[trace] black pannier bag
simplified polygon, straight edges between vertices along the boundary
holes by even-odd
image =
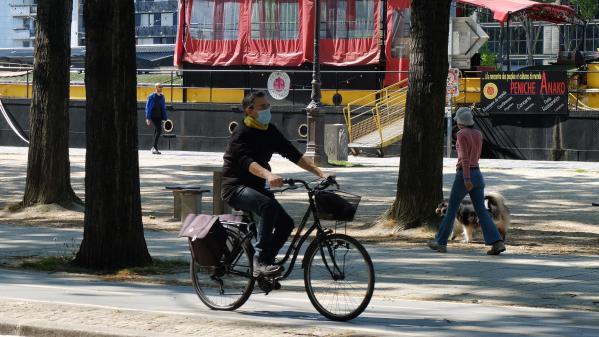
[[[315,192],[315,201],[318,214],[318,217],[323,220],[349,221],[353,220],[359,203],[361,198],[360,196],[337,190],[321,190]]]
[[[227,234],[226,230],[220,221],[218,216],[202,214],[197,215],[193,214],[189,214],[186,218],[182,227],[179,233],[179,237],[188,237],[192,257],[200,266],[219,266],[225,249],[227,238]]]

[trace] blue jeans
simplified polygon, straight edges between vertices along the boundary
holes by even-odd
[[[439,230],[435,238],[438,243],[442,245],[446,245],[452,230],[459,206],[464,197],[469,194],[479,220],[485,241],[486,246],[501,240],[501,237],[484,204],[484,191],[485,183],[482,174],[478,168],[470,168],[471,177],[471,181],[474,186],[472,190],[468,192],[464,184],[463,170],[458,170],[452,187],[448,204],[447,211],[440,226]]]
[[[287,213],[271,193],[268,195],[261,193],[249,187],[241,186],[231,194],[228,203],[234,208],[254,213],[258,215],[260,219],[257,225],[257,240],[254,246],[256,255],[261,263],[273,264],[276,256],[287,240],[294,227],[294,223],[292,218]]]

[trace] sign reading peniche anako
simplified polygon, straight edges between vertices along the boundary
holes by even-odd
[[[566,72],[560,71],[524,71],[520,72],[483,72],[481,80],[481,107],[483,112],[494,114],[523,114],[564,115],[568,114],[568,89]]]

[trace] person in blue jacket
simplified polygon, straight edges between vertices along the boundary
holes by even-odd
[[[162,154],[158,149],[158,143],[160,136],[162,132],[162,121],[166,121],[168,117],[167,116],[165,98],[162,92],[162,83],[155,83],[155,91],[151,94],[148,97],[145,109],[146,121],[147,126],[150,128],[153,123],[154,127],[154,137],[153,146],[151,149],[152,154]]]

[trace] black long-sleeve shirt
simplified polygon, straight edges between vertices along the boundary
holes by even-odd
[[[271,170],[269,163],[273,153],[278,153],[292,162],[296,163],[301,159],[302,155],[280,132],[273,124],[269,124],[268,130],[260,130],[248,127],[242,122],[235,130],[231,137],[224,154],[224,160],[222,184],[222,198],[228,201],[233,191],[241,185],[249,187],[261,192],[265,190],[266,180],[252,174],[249,170],[250,163],[255,162],[269,171]]]

